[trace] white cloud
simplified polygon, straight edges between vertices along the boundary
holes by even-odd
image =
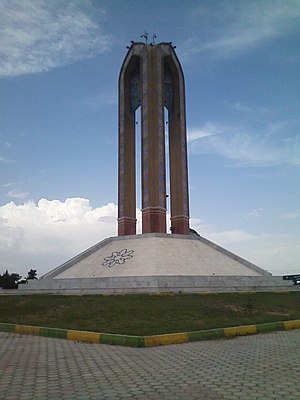
[[[14,189],[12,190],[7,193],[7,197],[9,197],[19,199],[23,199],[27,197],[28,196],[28,192],[25,192],[20,189]]]
[[[18,206],[13,202],[8,203],[0,208],[0,270],[6,268],[24,275],[32,267],[37,268],[39,275],[41,275],[106,237],[116,236],[116,218],[117,208],[115,204],[110,203],[102,207],[92,208],[89,204],[89,200],[80,198],[71,198],[64,201],[41,199],[37,204],[30,202]]]
[[[10,162],[9,161],[6,157],[2,156],[0,156],[0,164],[1,162],[6,164]]]
[[[230,245],[234,243],[238,243],[251,240],[257,236],[251,235],[244,230],[239,229],[235,230],[225,231],[215,231],[215,228],[210,225],[204,225],[202,220],[192,218],[191,221],[191,226],[202,236],[207,236],[207,238],[215,242],[224,246]]]
[[[283,219],[291,220],[296,219],[300,217],[300,212],[288,212],[281,215],[282,220]]]
[[[115,236],[117,231],[117,206],[112,203],[92,209],[87,199],[79,198],[70,198],[63,201],[41,199],[37,204],[30,202],[17,206],[13,201],[0,207],[0,272],[7,268],[12,272],[17,272],[24,276],[30,268],[37,269],[40,276],[83,251],[106,237]],[[204,225],[202,221],[194,218],[191,222],[191,226],[203,236],[275,274],[283,274],[297,271],[300,254],[300,236],[290,235],[250,234],[244,229],[234,229],[227,231],[219,231],[208,225]],[[138,227],[138,232],[141,232],[141,212],[137,209]]]
[[[192,219],[191,223],[193,228],[195,228],[199,234],[262,268],[263,268],[275,275],[279,275],[299,273],[300,243],[300,235],[290,234],[272,234],[268,233],[254,234],[250,234],[244,229],[240,229],[225,231],[218,231],[215,227],[208,225],[204,225],[202,221],[198,219]]]
[[[202,127],[194,129],[189,137],[189,149],[192,154],[217,154],[225,158],[235,161],[238,165],[257,166],[265,166],[287,164],[298,165],[300,162],[300,135],[297,134],[293,135],[289,133],[289,128],[288,123],[280,123],[282,122],[273,123],[265,127],[255,128],[239,127],[235,126],[231,127],[218,125],[210,122],[211,129],[207,130],[207,123]]]
[[[299,0],[274,0],[261,2],[223,1],[215,2],[212,6],[209,2],[209,6],[203,5],[194,10],[190,20],[191,26],[191,32],[197,32],[184,43],[184,54],[186,58],[191,58],[194,54],[203,53],[209,54],[219,58],[231,56],[238,52],[250,49],[261,45],[272,38],[282,36],[299,29],[300,5]],[[206,41],[202,39],[205,35],[210,39]],[[199,26],[202,28],[199,33]]]
[[[230,104],[226,103],[228,106],[229,107],[239,112],[245,113],[249,113],[254,111],[254,109],[246,105],[239,102],[235,102],[237,103]]]
[[[1,30],[0,53],[0,76],[12,76],[40,72],[73,62],[82,58],[91,56],[98,53],[102,53],[108,50],[110,39],[107,35],[103,34],[100,27],[93,19],[91,15],[83,9],[84,5],[74,1],[63,2],[56,0],[49,1],[45,0],[36,1],[30,0],[1,0],[0,5],[0,22]]]
[[[259,266],[266,269],[274,275],[279,275],[299,273],[300,241],[300,235],[290,234],[267,234],[263,235],[259,235],[247,241],[243,241],[229,244],[227,245],[230,250],[253,262]]]
[[[195,140],[201,139],[205,137],[211,136],[223,133],[225,131],[224,127],[221,127],[216,124],[210,122],[206,122],[204,126],[199,128],[193,129],[189,129],[187,133],[187,138],[189,143]]]
[[[264,208],[257,208],[253,210],[251,210],[251,211],[247,213],[245,217],[248,218],[260,218],[264,210],[262,209]]]

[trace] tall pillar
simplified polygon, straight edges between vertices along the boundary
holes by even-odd
[[[169,146],[170,178],[171,225],[172,233],[179,234],[189,234],[189,209],[188,186],[187,153],[186,126],[185,96],[184,79],[183,72],[174,51],[169,53],[164,59],[165,93],[165,104],[168,110],[169,122]]]
[[[161,61],[162,56],[160,46],[147,46],[147,59],[143,58],[143,67],[142,82],[143,94],[141,99],[142,113],[142,233],[148,233],[155,232],[166,233],[166,188],[165,165],[165,143],[164,120],[163,85],[163,73]]]
[[[149,233],[155,232],[166,233],[166,178],[165,155],[164,106],[169,110],[169,157],[170,161],[171,213],[172,233],[189,234],[188,190],[185,115],[184,77],[179,62],[171,44],[163,43],[156,45],[149,45],[142,43],[133,43],[128,52],[121,69],[119,81],[119,172],[118,211],[118,235],[136,234],[136,217],[135,213],[136,203],[135,144],[135,111],[141,105],[141,112],[142,206],[142,233]]]
[[[139,58],[135,57],[131,57],[125,59],[119,78],[119,153],[118,158],[119,162],[118,177],[119,186],[118,191],[118,234],[119,236],[136,234],[136,182],[135,151],[135,105],[132,92],[135,82],[139,82]]]

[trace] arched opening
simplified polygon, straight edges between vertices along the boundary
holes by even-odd
[[[171,191],[170,182],[170,168],[169,147],[169,113],[168,109],[165,105],[164,108],[164,121],[165,143],[165,155],[166,185],[166,229],[167,233],[171,233],[170,227],[171,228],[170,218],[171,212],[170,195]]]
[[[142,181],[141,164],[142,163],[141,150],[142,143],[141,136],[142,134],[141,109],[140,105],[135,112],[135,132],[136,144],[135,148],[136,160],[136,207],[139,214],[142,207]],[[137,233],[142,233],[142,220],[140,214],[137,218]]]

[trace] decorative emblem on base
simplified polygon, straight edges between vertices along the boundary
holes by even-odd
[[[116,251],[112,252],[111,256],[107,257],[104,258],[105,261],[101,264],[104,266],[108,266],[110,268],[117,264],[120,265],[120,264],[124,264],[126,261],[127,260],[132,258],[133,257],[132,252],[133,254],[134,250],[130,250],[124,249],[120,251]]]

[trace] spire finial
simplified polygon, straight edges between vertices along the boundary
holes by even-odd
[[[149,35],[145,30],[144,33],[141,35],[142,36],[140,37],[145,39],[145,42],[147,45],[148,41],[148,35]]]

